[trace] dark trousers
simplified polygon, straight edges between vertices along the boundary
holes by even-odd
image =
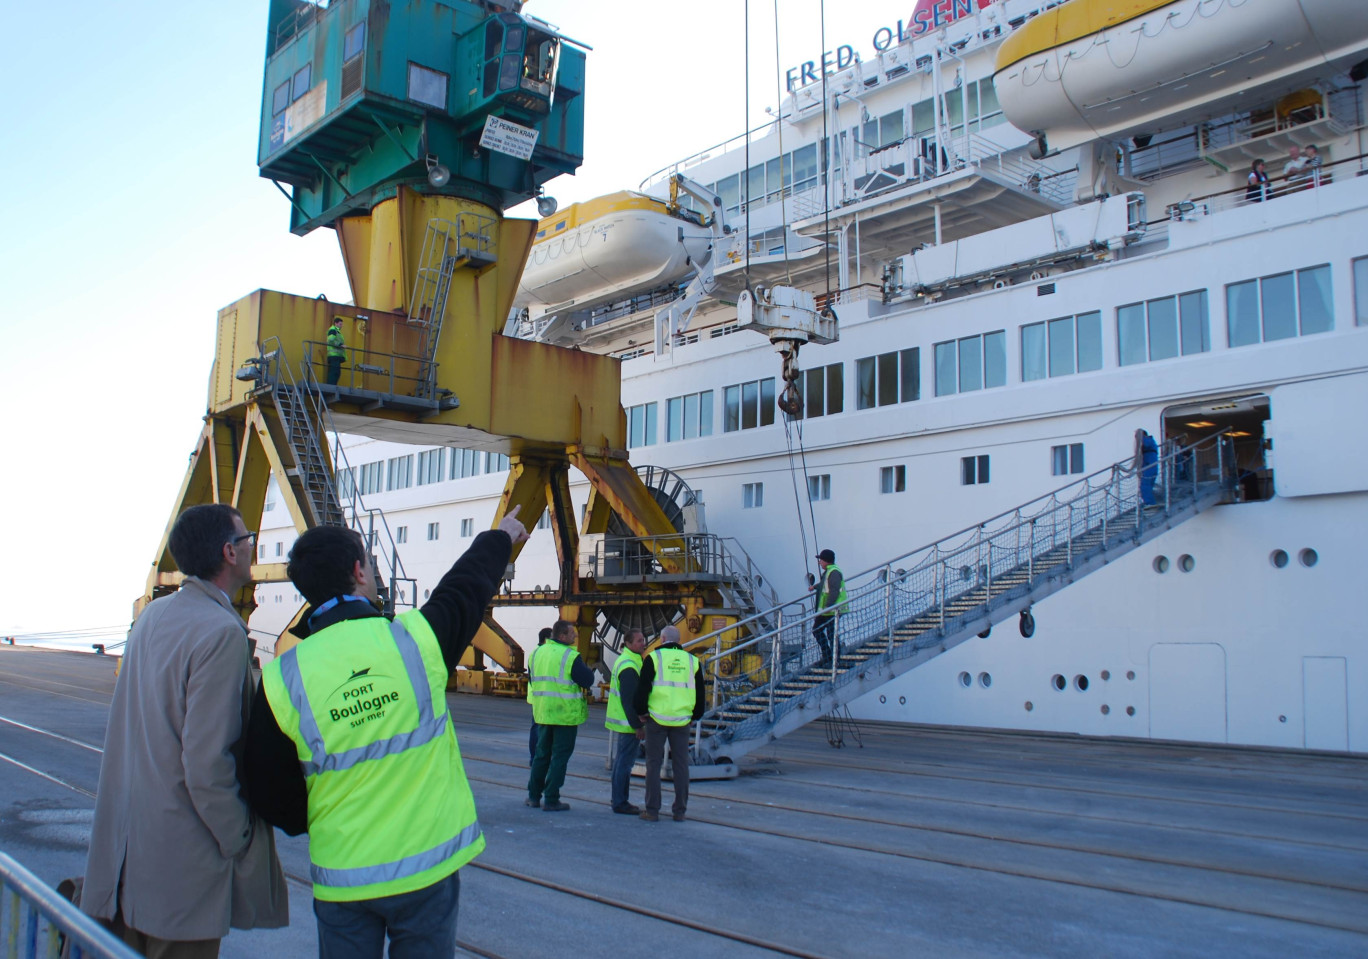
[[[646,722],[645,743],[646,772],[645,781],[645,810],[658,813],[662,804],[661,781],[661,770],[664,758],[665,742],[669,742],[674,793],[672,813],[683,814],[687,808],[689,784],[689,725],[679,726],[664,726],[649,718]]]
[[[529,765],[535,760],[538,740],[539,738],[539,727],[537,723],[533,722],[530,729],[529,736]]]
[[[629,805],[629,788],[632,769],[640,753],[640,742],[634,733],[613,732],[616,743],[611,775],[611,805],[614,810],[625,808]]]
[[[328,356],[327,360],[326,383],[329,385],[338,385],[340,378],[341,368],[343,357]]]
[[[813,630],[813,635],[821,651],[821,664],[829,664],[832,660],[833,642],[836,617],[832,616],[818,616],[815,620],[815,626]]]
[[[381,959],[388,934],[390,959],[423,959],[454,956],[456,946],[456,931],[459,896],[459,873],[454,874],[420,890],[382,898],[349,902],[314,900],[320,959]]]
[[[549,803],[558,803],[560,790],[564,782],[569,759],[574,750],[578,726],[550,725],[538,725],[538,746],[532,765],[528,787],[529,797],[534,800],[544,798]]]

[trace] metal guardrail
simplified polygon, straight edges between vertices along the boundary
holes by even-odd
[[[347,346],[341,377],[337,386],[346,389],[369,389],[374,392],[397,396],[418,395],[426,380],[419,372],[424,361],[420,356],[397,353],[382,353],[358,347]],[[321,374],[326,372],[327,343],[319,341],[305,340],[303,344],[305,353],[301,367],[307,367],[312,382],[319,383]],[[363,377],[383,378],[383,385],[363,386]],[[406,366],[414,371],[410,374],[402,373],[400,369]]]
[[[121,942],[95,920],[85,914],[10,856],[0,852],[0,934],[4,947],[0,954],[5,959],[57,959],[64,954],[72,959],[138,959],[138,954]]]
[[[1162,522],[1173,509],[1195,502],[1202,491],[1233,489],[1234,463],[1230,439],[1223,430],[1185,448],[1168,444],[1153,468],[1154,506],[1142,503],[1145,473],[1127,459],[1000,515],[847,578],[847,600],[838,614],[834,642],[839,655],[879,638],[889,639],[887,654],[894,658],[910,657],[923,647],[916,643],[893,644],[896,628],[927,614],[937,616],[940,629],[968,610],[954,608],[958,599],[978,608],[1030,582],[1037,572],[1037,561],[1072,565],[1077,554],[1114,534]],[[712,702],[702,722],[716,721],[735,699],[768,693],[766,710],[733,726],[733,738],[745,739],[747,730],[759,731],[796,704],[796,699],[776,703],[775,688],[811,671],[818,655],[812,635],[817,616],[810,597],[800,597],[688,643],[693,651],[705,650],[704,671],[712,681]],[[835,662],[827,679],[837,685],[854,679],[853,671],[842,673]],[[695,749],[701,741],[701,723],[696,730]],[[923,646],[942,642],[933,634]]]

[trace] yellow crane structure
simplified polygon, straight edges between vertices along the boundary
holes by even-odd
[[[583,55],[546,25],[490,4],[416,1],[404,14],[453,17],[451,44],[434,53],[410,49],[408,98],[381,65],[378,47],[428,42],[401,23],[399,9],[361,3],[339,8],[272,0],[260,150],[261,171],[289,196],[295,233],[329,225],[338,237],[352,294],[352,305],[260,289],[221,310],[204,424],[138,607],[177,586],[181,577],[166,546],[170,527],[183,508],[202,503],[226,503],[239,509],[248,528],[259,528],[268,484],[273,477],[297,531],[328,522],[358,528],[387,559],[389,602],[415,601],[381,517],[361,509],[354,491],[338,491],[330,434],[355,434],[402,443],[472,448],[506,454],[511,468],[493,525],[515,506],[530,530],[547,510],[562,573],[555,589],[502,595],[505,604],[553,605],[579,628],[580,651],[591,664],[599,658],[592,639],[601,607],[662,604],[682,608],[685,637],[702,634],[705,610],[726,611],[729,572],[679,531],[628,461],[619,360],[502,334],[537,223],[503,217],[502,208],[540,193],[539,182],[578,166],[582,131]],[[635,574],[601,580],[576,566],[581,535],[607,533],[614,515],[640,561]],[[485,655],[513,674],[523,670],[523,650],[489,615],[463,665],[477,667]],[[415,94],[413,60],[439,57],[453,80],[442,111],[429,76]],[[335,317],[343,318],[346,372],[334,383],[325,382],[326,332]],[[592,489],[582,523],[577,524],[568,488],[571,467],[586,476]],[[254,565],[258,583],[286,580],[283,563]],[[245,620],[256,605],[250,586],[233,600]]]

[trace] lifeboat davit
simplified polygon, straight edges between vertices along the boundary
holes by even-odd
[[[1153,133],[1251,107],[1306,85],[1315,77],[1346,71],[1368,57],[1368,3],[1363,0],[1073,0],[1032,18],[1003,42],[998,52],[994,85],[1006,117],[1019,129],[1036,134],[1042,154],[1099,139]]]
[[[635,192],[623,191],[568,206],[565,210],[540,221],[514,304],[528,309],[534,315],[565,307],[581,309],[672,284],[694,273],[698,262],[709,255],[711,234],[698,217],[683,209],[673,212],[664,201]]]

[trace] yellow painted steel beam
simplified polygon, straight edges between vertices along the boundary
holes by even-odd
[[[646,544],[663,568],[673,573],[686,572],[691,565],[684,542],[655,499],[625,458],[586,455],[583,450],[573,447],[569,451],[570,460],[590,481],[595,490],[637,537],[657,537]]]
[[[518,673],[525,671],[524,653],[520,645],[487,613],[470,646],[463,655],[460,665],[469,668],[478,668],[479,664],[477,654],[483,654],[508,671]]]

